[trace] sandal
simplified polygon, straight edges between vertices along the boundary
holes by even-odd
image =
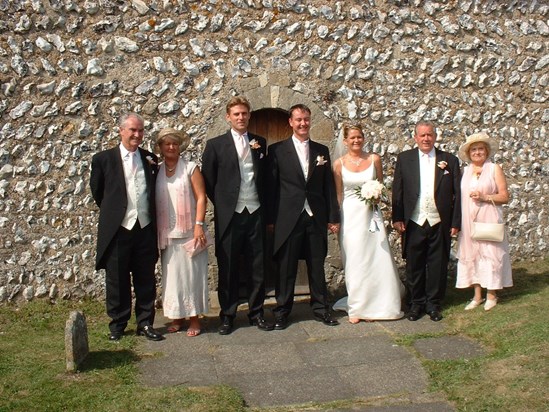
[[[201,329],[192,328],[188,328],[186,333],[188,337],[195,337],[201,334]]]
[[[182,329],[183,325],[183,320],[181,319],[176,319],[172,321],[171,325],[167,328],[167,332],[170,333],[176,333],[180,331]]]
[[[479,301],[473,299],[465,306],[464,310],[470,310],[474,309],[482,304],[486,300],[482,299]]]

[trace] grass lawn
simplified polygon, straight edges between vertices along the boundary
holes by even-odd
[[[155,355],[139,352],[138,338],[127,335],[117,345],[106,340],[107,320],[102,302],[59,302],[53,305],[43,301],[35,301],[17,308],[9,304],[0,305],[0,411],[91,411],[135,411],[139,410],[186,411],[245,411],[243,399],[237,391],[225,386],[186,388],[180,386],[164,388],[148,388],[139,384],[137,362],[144,357]],[[472,291],[459,291],[450,286],[444,315],[447,328],[443,335],[466,335],[481,343],[486,349],[487,355],[472,360],[436,361],[424,360],[423,363],[430,377],[430,389],[443,392],[459,411],[546,411],[549,397],[548,383],[549,328],[547,318],[549,295],[549,258],[532,263],[525,262],[514,265],[515,286],[501,293],[499,306],[487,313],[481,307],[469,312],[463,310],[465,303],[472,295]],[[78,374],[65,373],[64,343],[63,332],[70,311],[78,309],[86,314],[91,352]],[[410,345],[425,335],[397,337],[400,344]]]

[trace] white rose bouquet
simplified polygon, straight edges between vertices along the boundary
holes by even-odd
[[[388,196],[386,187],[380,182],[376,180],[369,180],[362,185],[356,188],[356,192],[357,196],[371,207],[373,211],[370,221],[369,227],[369,231],[372,232],[380,231],[384,226],[383,220],[378,206],[380,202],[388,203]]]
[[[357,187],[356,192],[358,197],[373,207],[381,202],[388,202],[388,198],[387,191],[386,187],[380,182],[376,180],[369,180],[359,187]]]

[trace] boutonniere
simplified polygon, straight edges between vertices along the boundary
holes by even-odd
[[[445,161],[439,161],[437,164],[438,167],[443,170],[445,169],[448,163]]]
[[[156,166],[157,164],[153,159],[151,156],[146,156],[146,159],[150,165],[152,165]]]
[[[256,139],[252,139],[249,143],[251,149],[258,149],[262,147]]]
[[[316,159],[316,164],[317,166],[321,166],[327,163],[327,160],[324,159],[324,156],[319,155]]]

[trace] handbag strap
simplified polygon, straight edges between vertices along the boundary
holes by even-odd
[[[496,209],[498,213],[498,220],[497,224],[498,223],[504,224],[503,219],[492,198],[492,196],[490,196],[490,200],[492,204]],[[479,207],[476,212],[474,217],[473,218],[473,222],[476,222],[476,219],[480,210],[480,207]]]

